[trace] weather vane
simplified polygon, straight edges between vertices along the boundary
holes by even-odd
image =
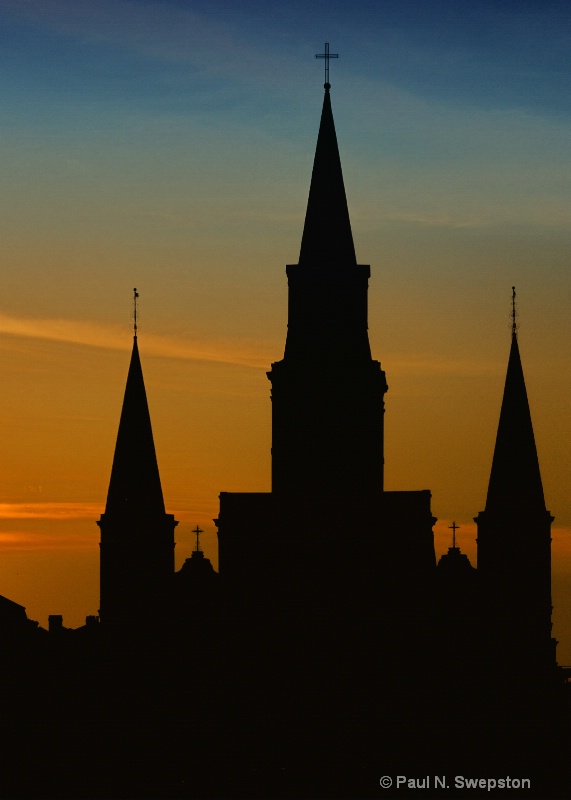
[[[515,288],[516,287],[512,286],[512,300],[511,321],[511,325],[512,335],[517,335],[517,330],[518,326],[516,320],[518,314],[516,306],[516,293]]]
[[[318,58],[323,58],[325,61],[325,83],[324,85],[326,89],[330,88],[329,77],[329,62],[330,58],[339,58],[338,54],[331,54],[329,51],[329,44],[327,41],[325,44],[325,52],[321,54],[316,54],[315,57]]]
[[[134,305],[133,318],[134,322],[133,327],[135,338],[137,335],[138,326],[137,319],[137,300],[139,296],[138,292],[136,288],[133,289],[134,295],[133,301]]]

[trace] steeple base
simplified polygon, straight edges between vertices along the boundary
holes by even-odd
[[[102,625],[106,628],[145,630],[164,622],[171,611],[174,564],[174,530],[178,523],[171,514],[159,513],[139,515],[103,514],[97,523],[101,530],[100,557],[100,608],[99,613]]]

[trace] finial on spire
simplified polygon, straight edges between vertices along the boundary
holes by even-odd
[[[512,299],[511,322],[511,326],[512,336],[517,336],[518,325],[516,321],[518,314],[516,306],[516,293],[515,288],[516,287],[512,286]]]
[[[196,547],[194,552],[201,552],[200,548],[199,539],[200,534],[204,532],[197,524],[196,528],[191,531],[195,534],[196,538]]]
[[[459,528],[460,526],[455,523],[455,521],[453,521],[452,525],[448,527],[453,531],[452,548],[456,550],[456,532]]]
[[[325,61],[325,80],[324,87],[327,92],[330,88],[329,77],[329,62],[330,58],[339,58],[338,54],[331,54],[329,51],[329,44],[327,41],[325,44],[325,52],[321,54],[316,54],[315,57],[318,58],[323,58]]]
[[[134,294],[133,303],[134,303],[133,318],[134,322],[133,327],[135,339],[137,336],[138,325],[137,318],[137,300],[139,296],[138,292],[136,288],[133,289]]]

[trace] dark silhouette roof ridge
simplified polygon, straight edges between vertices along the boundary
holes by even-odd
[[[135,334],[115,450],[105,513],[165,513],[165,509],[143,376],[138,347],[137,336]]]
[[[356,263],[356,259],[340,158],[330,98],[329,84],[325,84],[325,92],[311,181],[299,259],[299,265],[322,266],[326,269],[338,266],[345,267]]]
[[[485,510],[499,512],[540,512],[546,510],[539,464],[518,341],[516,328],[513,324],[511,346],[495,447]]]

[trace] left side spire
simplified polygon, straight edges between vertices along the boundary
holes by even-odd
[[[136,303],[138,295],[135,289],[134,340],[119,426],[105,511],[98,522],[101,532],[100,555],[100,619],[106,629],[124,634],[129,630],[138,635],[151,627],[164,624],[170,613],[174,567],[174,532],[177,522],[165,509],[138,346]]]
[[[134,289],[134,340],[117,438],[105,513],[116,512],[128,513],[145,511],[165,513],[165,509],[144,382],[137,341],[137,306],[138,292]]]

